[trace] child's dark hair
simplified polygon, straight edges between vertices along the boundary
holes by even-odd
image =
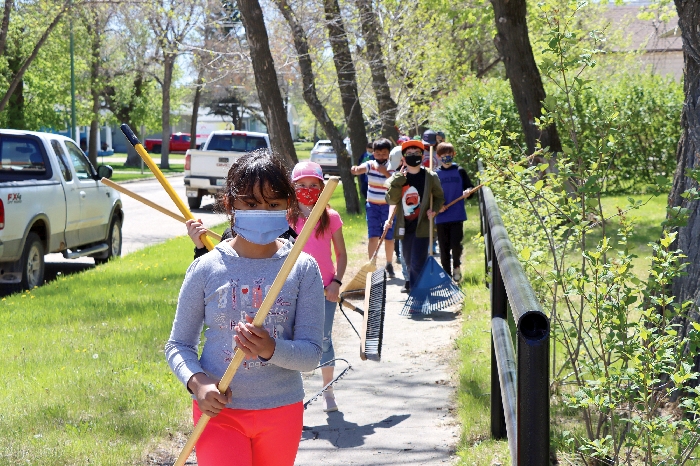
[[[319,238],[323,236],[330,226],[330,216],[328,211],[328,207],[327,205],[322,213],[315,234],[316,238]],[[295,202],[288,210],[288,220],[293,229],[295,228],[299,218],[303,216],[298,202]],[[325,184],[322,180],[318,180],[322,190],[324,190]]]
[[[373,149],[376,150],[383,150],[385,149],[390,151],[393,147],[391,141],[385,138],[381,138],[376,140],[375,140],[373,144]]]
[[[439,144],[438,145],[436,149],[437,155],[439,157],[444,154],[449,153],[455,154],[455,151],[454,147],[451,143],[443,142]]]
[[[235,161],[229,169],[224,190],[220,194],[218,200],[218,208],[230,215],[232,227],[235,216],[231,214],[234,202],[241,197],[255,198],[255,189],[258,185],[263,199],[257,200],[287,199],[289,208],[295,207],[297,203],[295,191],[287,168],[279,157],[267,149],[260,149],[246,154]]]
[[[373,142],[371,141],[369,141],[366,146],[367,149],[374,149]]]

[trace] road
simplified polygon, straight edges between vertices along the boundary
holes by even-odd
[[[125,195],[121,195],[125,217],[122,229],[123,240],[122,247],[122,256],[147,246],[157,244],[174,237],[186,234],[186,227],[177,221]],[[94,258],[65,259],[61,254],[48,254],[46,258],[46,281],[53,280],[57,274],[69,274],[92,268],[94,264]],[[177,207],[157,180],[153,180],[124,183],[124,187],[168,209],[178,212]],[[205,196],[202,208],[193,211],[194,215],[202,220],[205,225],[214,226],[226,221],[226,216],[213,212],[213,198]],[[167,178],[177,193],[186,202],[183,176],[178,176]]]

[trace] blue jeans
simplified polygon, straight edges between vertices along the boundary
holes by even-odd
[[[322,352],[320,364],[327,362],[335,358],[335,354],[332,339],[332,333],[335,310],[338,303],[327,300],[325,300],[325,310],[324,327],[322,345]],[[335,366],[334,362],[327,366]]]
[[[426,262],[428,255],[428,249],[430,245],[429,238],[425,238],[417,237],[414,232],[405,235],[402,241],[403,253],[403,258],[409,272],[409,281],[411,289],[416,285],[422,270]]]

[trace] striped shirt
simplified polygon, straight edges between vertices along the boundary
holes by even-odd
[[[386,204],[385,195],[388,189],[384,186],[384,182],[395,172],[387,167],[389,176],[385,176],[375,168],[377,167],[377,161],[368,161],[359,166],[364,167],[367,171],[368,179],[368,184],[367,201],[372,204]]]

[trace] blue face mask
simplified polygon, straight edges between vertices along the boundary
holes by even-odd
[[[451,164],[453,160],[453,156],[445,156],[441,157],[442,164]]]
[[[263,210],[235,210],[233,230],[249,242],[261,245],[269,244],[289,229],[286,210],[273,211]]]

